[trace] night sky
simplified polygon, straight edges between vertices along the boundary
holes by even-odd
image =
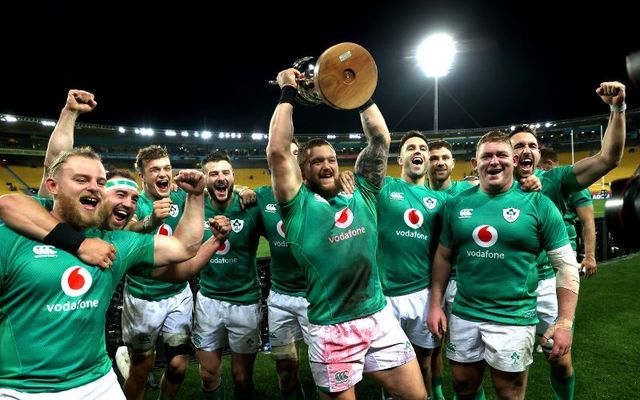
[[[245,0],[224,3],[230,10],[223,13],[221,3],[177,1],[161,7],[158,2],[54,2],[3,7],[0,22],[4,50],[1,63],[3,80],[0,95],[0,113],[56,119],[70,87],[93,91],[99,104],[95,112],[81,117],[81,122],[153,128],[248,132],[265,132],[280,91],[266,82],[303,55],[318,57],[328,46],[347,41],[359,43],[372,53],[378,67],[379,79],[374,98],[381,108],[392,131],[433,129],[434,80],[425,77],[416,64],[414,50],[428,33],[448,31],[460,45],[451,73],[439,81],[439,129],[473,128],[571,118],[609,112],[594,92],[601,80],[620,80],[627,85],[629,107],[639,107],[638,88],[632,87],[626,74],[625,55],[640,50],[639,20],[619,2],[606,2],[592,9],[557,11],[558,2],[392,2],[309,2],[263,3],[270,11],[260,13]],[[359,120],[355,111],[337,111],[323,105],[311,108],[297,106],[294,115],[295,132],[314,133],[359,131]],[[516,10],[529,4],[530,10]]]

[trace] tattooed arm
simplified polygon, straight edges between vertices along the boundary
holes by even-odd
[[[373,104],[360,113],[361,121],[368,143],[367,147],[361,151],[355,165],[355,171],[366,178],[368,182],[378,187],[381,187],[385,176],[390,146],[390,134],[385,121],[377,105]]]

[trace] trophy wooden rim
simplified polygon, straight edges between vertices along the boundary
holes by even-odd
[[[347,110],[359,107],[372,97],[377,84],[378,74],[374,59],[368,51],[356,43],[344,42],[333,46],[323,52],[316,63],[314,77],[316,90],[324,102],[334,108]]]

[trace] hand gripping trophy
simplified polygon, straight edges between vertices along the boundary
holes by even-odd
[[[316,105],[324,103],[334,108],[344,110],[356,109],[370,99],[376,87],[378,75],[376,65],[370,53],[360,45],[349,42],[344,42],[333,46],[323,52],[317,60],[310,56],[302,58],[293,63],[293,68],[302,73],[302,77],[298,80],[298,93],[295,100],[304,105]],[[278,85],[275,80],[268,83]]]

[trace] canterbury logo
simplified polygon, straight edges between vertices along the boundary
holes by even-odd
[[[335,374],[335,380],[338,382],[343,382],[347,380],[348,380],[349,376],[348,375],[348,371],[341,371]]]
[[[468,218],[472,217],[473,209],[461,209],[459,213],[459,218]]]
[[[50,257],[57,257],[57,252],[55,247],[54,246],[46,245],[38,245],[33,247],[33,251],[34,255],[35,258]]]

